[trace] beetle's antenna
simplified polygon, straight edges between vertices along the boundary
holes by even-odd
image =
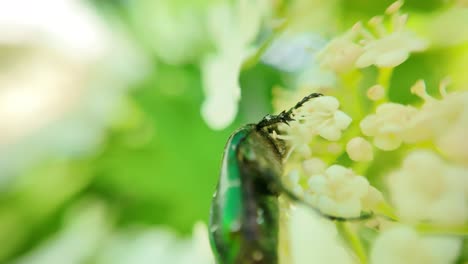
[[[294,110],[301,108],[304,104],[313,98],[319,97],[324,95],[323,94],[317,93],[312,93],[305,97],[300,101],[293,107],[286,112],[287,115],[291,116]]]
[[[319,93],[312,93],[305,97],[294,106],[287,111],[282,111],[280,114],[276,115],[266,115],[256,126],[257,129],[261,129],[267,127],[280,123],[289,124],[290,121],[294,121],[293,114],[294,110],[301,108],[304,104],[313,98],[319,97],[323,95]]]

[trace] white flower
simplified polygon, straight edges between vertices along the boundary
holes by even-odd
[[[374,65],[381,67],[395,67],[402,63],[409,57],[410,53],[425,50],[428,46],[426,41],[417,37],[412,33],[405,30],[407,15],[399,13],[399,9],[402,5],[402,1],[397,1],[388,8],[386,12],[390,17],[392,28],[390,33],[384,26],[384,17],[375,17],[369,21],[371,31],[367,29],[360,23],[355,24],[352,29],[348,31],[341,36],[335,38],[319,53],[317,59],[322,67],[334,70],[336,72],[345,72],[357,67],[362,68]]]
[[[361,29],[361,33],[364,37],[362,41],[364,51],[360,57],[356,60],[356,67],[360,68],[367,67],[371,65],[375,65],[379,67],[396,67],[405,61],[411,53],[425,50],[427,46],[427,42],[417,37],[412,33],[404,29],[407,19],[407,14],[399,15],[399,9],[402,5],[402,1],[397,1],[388,8],[386,13],[391,16],[392,26],[392,31],[394,32],[388,33],[383,23],[383,17],[375,17],[369,21],[369,23],[376,35],[373,35],[365,29]]]
[[[439,236],[421,236],[409,227],[403,226],[399,226],[382,232],[377,238],[371,250],[370,259],[370,264],[393,264],[397,263],[402,264],[439,264],[454,263],[461,248],[461,242],[460,238]]]
[[[323,173],[326,169],[326,167],[327,167],[325,162],[318,158],[309,158],[311,159],[304,160],[302,163],[302,167],[304,171],[307,175],[312,175],[319,174]]]
[[[401,168],[389,175],[388,180],[388,185],[393,203],[402,219],[415,222],[420,221],[431,221],[440,224],[464,224],[468,219],[468,180],[467,182],[468,169],[448,164],[435,154],[429,151],[415,151],[408,155],[405,159]]]
[[[39,264],[62,263],[84,263],[92,257],[101,244],[110,234],[111,226],[109,221],[110,213],[103,203],[94,202],[84,202],[72,210],[65,220],[65,226],[50,238],[46,240],[36,247],[14,261],[9,261],[9,263],[20,264]]]
[[[136,263],[141,264],[160,263],[183,264],[187,263],[200,264],[215,264],[214,259],[210,247],[208,237],[208,232],[204,224],[199,223],[195,225],[192,237],[187,239],[178,238],[174,232],[170,230],[161,228],[156,228],[136,230],[129,232],[120,232],[106,242],[98,255],[95,263],[100,264],[131,264]]]
[[[361,213],[361,211],[370,208],[364,208],[362,201],[369,198],[369,195],[375,196],[366,178],[357,175],[351,170],[339,165],[331,165],[323,174],[311,175],[308,181],[308,188],[306,191],[305,199],[320,210],[322,212],[330,215],[342,217],[358,217]]]
[[[395,103],[385,103],[378,107],[375,114],[371,114],[363,119],[360,124],[361,129],[364,135],[374,137],[374,141],[375,146],[383,150],[393,150],[398,148],[401,144],[403,140],[403,136],[408,125],[409,120],[418,112],[416,108]]]
[[[42,47],[53,47],[55,52],[66,56],[70,59],[76,62],[85,63],[94,62],[104,54],[108,52],[109,46],[115,41],[103,22],[90,5],[86,4],[85,2],[73,0],[45,0],[40,2],[25,0],[19,0],[11,2],[0,2],[0,44],[15,45],[22,47],[32,44]]]
[[[159,59],[168,64],[177,65],[194,62],[201,54],[208,44],[208,40],[203,19],[207,8],[202,4],[196,6],[186,5],[170,0],[148,1],[144,0],[142,1],[133,1],[126,4],[128,18],[133,25],[132,29],[136,31],[137,35],[146,47],[151,48]]]
[[[233,121],[237,113],[238,106],[238,102],[240,98],[240,88],[238,80],[238,76],[242,61],[242,57],[230,56],[228,53],[223,55],[215,56],[206,59],[202,66],[202,74],[204,86],[204,90],[206,97],[202,105],[201,110],[202,116],[209,126],[214,129],[223,129]]]
[[[446,82],[442,81],[440,89],[443,97],[440,101],[427,94],[424,82],[420,81],[412,87],[411,91],[420,97],[425,100],[425,104],[412,119],[404,135],[405,141],[410,142],[420,142],[431,139],[435,142],[436,146],[449,158],[453,160],[464,164],[468,164],[468,141],[464,139],[468,132],[468,91],[446,94],[445,90]]]
[[[324,49],[317,54],[317,59],[322,67],[328,69],[333,70],[340,73],[342,72],[346,72],[352,69],[357,59],[360,57],[364,50],[361,46],[355,43],[362,25],[358,22],[353,28],[342,35],[331,40],[324,48]]]
[[[290,235],[288,240],[280,240],[280,250],[286,248],[290,248],[290,259],[283,263],[300,264],[321,263],[332,263],[349,264],[354,263],[353,257],[346,248],[340,241],[336,228],[333,223],[318,216],[309,208],[302,206],[298,206],[290,209],[290,217],[285,228],[287,229],[286,233]]]
[[[394,32],[382,38],[370,41],[364,47],[364,53],[356,60],[356,67],[361,68],[367,67],[371,65],[375,65],[379,67],[395,67],[401,64],[409,57],[410,53],[417,51],[421,51],[425,49],[427,45],[426,43],[408,32]]]
[[[346,146],[346,150],[351,160],[356,161],[371,161],[373,158],[372,145],[362,137],[355,137],[348,142]]]
[[[146,74],[147,68],[144,60],[116,24],[111,30],[88,2],[72,0],[45,0],[40,2],[23,0],[10,2],[0,1],[0,49],[6,47],[6,60],[2,59],[0,71],[0,137],[0,183],[15,175],[20,175],[21,171],[38,162],[56,157],[64,158],[77,157],[88,154],[98,148],[104,137],[109,123],[126,110],[122,103],[131,83]]]
[[[328,140],[334,141],[340,139],[342,131],[348,127],[351,121],[351,118],[343,112],[339,110],[339,103],[336,98],[329,96],[319,96],[321,97],[314,98],[306,102],[299,108],[294,110],[292,117],[295,120],[288,123],[290,124],[281,124],[277,127],[281,134],[273,133],[272,137],[287,141],[290,148],[289,153],[285,156],[289,157],[290,152],[295,151],[307,157],[311,155],[309,144],[312,140],[314,136],[319,135]]]
[[[289,154],[294,151],[308,158],[312,154],[309,145],[311,140],[315,134],[306,126],[302,126],[302,125],[296,122],[290,122],[289,126],[285,124],[280,124],[278,127],[282,134],[278,134],[274,131],[272,137],[287,141],[290,149]]]
[[[294,115],[293,118],[303,125],[308,127],[314,134],[317,134],[326,139],[331,141],[335,141],[340,139],[342,131],[348,127],[352,120],[347,114],[339,110],[339,102],[335,97],[329,96],[322,96],[308,101],[300,108],[294,111]]]
[[[448,127],[445,133],[439,136],[436,142],[437,147],[449,158],[454,161],[468,165],[468,140],[465,139],[468,134],[468,106],[460,115],[457,121],[452,124],[452,126]],[[468,101],[464,103],[466,107],[468,102]]]
[[[207,21],[208,30],[217,50],[223,52],[227,52],[233,49],[241,49],[245,50],[248,46],[256,37],[260,29],[263,18],[269,13],[270,3],[264,0],[255,0],[251,1],[245,0],[240,0],[234,4],[230,4],[227,2],[219,2],[215,4],[210,8]]]

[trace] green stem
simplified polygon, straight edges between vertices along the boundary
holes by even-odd
[[[367,256],[363,246],[360,239],[355,232],[351,230],[348,223],[342,222],[335,222],[335,224],[339,233],[344,240],[350,248],[351,248],[358,258],[361,264],[367,264]]]
[[[270,46],[277,37],[279,35],[284,32],[288,25],[288,20],[285,20],[282,24],[275,28],[273,32],[262,45],[258,48],[256,52],[245,60],[244,61],[241,67],[241,71],[244,71],[256,65],[260,60],[262,56],[265,52]]]
[[[425,234],[429,234],[450,235],[461,236],[465,237],[468,236],[468,224],[451,226],[437,226],[426,223],[420,223],[415,226],[415,228],[420,232]]]
[[[379,68],[379,71],[377,79],[377,83],[381,85],[385,88],[385,100],[388,101],[388,95],[390,83],[393,71],[394,68],[390,67],[386,68]]]

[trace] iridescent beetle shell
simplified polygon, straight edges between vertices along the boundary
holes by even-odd
[[[275,181],[282,172],[280,152],[266,131],[256,129],[256,125],[248,125],[233,133],[226,146],[223,159],[220,179],[212,201],[210,227],[210,238],[218,264],[232,264],[236,263],[251,264],[263,263],[276,264],[277,260],[278,205],[277,198],[278,192]]]

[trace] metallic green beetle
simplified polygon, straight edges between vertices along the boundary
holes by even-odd
[[[210,219],[210,241],[216,260],[218,264],[278,264],[277,248],[278,240],[278,203],[277,199],[280,194],[285,194],[290,198],[296,201],[300,201],[294,194],[283,186],[280,179],[282,172],[282,160],[286,151],[284,142],[272,138],[269,133],[277,129],[277,124],[292,121],[292,110],[299,108],[310,99],[320,96],[322,94],[313,93],[303,99],[287,112],[283,112],[276,116],[268,115],[257,124],[249,124],[235,131],[230,137],[226,145],[223,158],[220,179],[212,201]],[[331,220],[349,220],[333,216],[323,215]]]

